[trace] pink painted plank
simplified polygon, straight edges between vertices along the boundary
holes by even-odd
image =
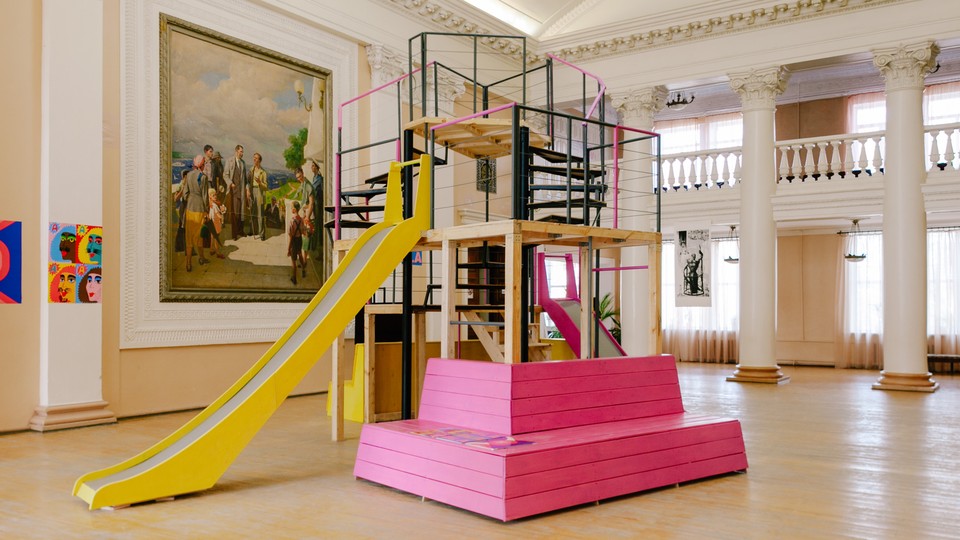
[[[466,395],[472,395],[503,399],[511,399],[511,386],[510,382],[487,381],[435,375],[427,375],[424,380],[424,390],[437,390]]]
[[[676,362],[674,357],[670,355],[656,355],[658,356],[613,358],[604,359],[572,360],[557,362],[539,362],[510,365],[513,374],[512,381],[521,381],[609,374],[643,372],[647,371],[676,370]]]
[[[561,395],[576,392],[600,391],[620,388],[654,386],[678,383],[676,368],[675,369],[635,373],[612,374],[554,379],[548,381],[540,380],[514,382],[512,386],[512,395],[513,399],[553,395]]]
[[[511,381],[511,372],[510,365],[482,361],[432,358],[428,360],[426,372],[427,376],[432,375],[439,375],[463,378],[507,382]]]
[[[368,462],[358,462],[355,471],[357,477],[405,491],[410,493],[501,520],[505,520],[505,512],[503,500],[498,498],[401,471]]]
[[[629,403],[639,404],[674,397],[679,397],[679,387],[675,385],[660,385],[656,386],[635,387],[586,392],[580,392],[563,395],[555,395],[531,398],[516,399],[512,400],[512,414],[516,416],[577,409]]]
[[[511,417],[503,417],[474,412],[456,410],[420,403],[419,416],[422,419],[478,430],[487,431],[507,435],[511,434]]]
[[[566,411],[517,417],[513,418],[510,434],[518,434],[563,428],[568,427],[655,416],[683,412],[681,399],[666,399],[642,404],[642,407],[636,404],[618,405],[571,411]]]
[[[726,455],[689,463],[679,467],[679,481],[684,482],[732,472],[746,470],[748,466],[745,453]]]
[[[496,416],[502,416],[506,417],[511,415],[511,401],[506,399],[499,399],[482,396],[469,396],[432,389],[424,388],[420,402],[424,404],[459,410],[478,412]]]
[[[494,475],[503,475],[504,465],[503,458],[487,451],[454,443],[437,444],[441,441],[392,429],[390,424],[381,424],[375,425],[370,424],[363,426],[360,444],[380,447],[415,455],[429,455],[431,459],[435,461]]]
[[[389,468],[406,472],[418,476],[435,480],[499,498],[504,498],[504,484],[502,476],[483,473],[468,469],[434,461],[429,454],[424,457],[409,454],[389,449],[364,444],[358,447],[357,462],[366,462],[378,464]]]
[[[690,444],[697,444],[718,439],[739,438],[740,434],[739,425],[732,423],[710,424],[674,430],[594,442],[586,439],[579,443],[571,442],[570,446],[510,455],[506,460],[505,471],[508,478],[537,472],[554,468],[566,467],[648,452],[674,448],[681,445],[685,439]],[[528,446],[533,451],[536,444]]]
[[[571,467],[555,468],[531,474],[506,478],[505,498],[510,498],[554,490],[569,486],[590,482],[597,482],[602,480],[671,467],[678,467],[690,463],[723,457],[743,452],[737,449],[739,440],[731,439],[716,441],[710,441],[698,444],[630,455],[612,459],[594,461]]]

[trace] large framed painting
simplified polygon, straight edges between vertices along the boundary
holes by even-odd
[[[323,228],[324,199],[331,147],[327,135],[331,71],[163,14],[160,26],[160,179],[160,302],[233,302],[308,301],[320,287],[328,271],[330,236]]]

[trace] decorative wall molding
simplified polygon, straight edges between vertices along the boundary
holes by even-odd
[[[300,303],[172,303],[159,301],[159,231],[160,155],[159,26],[161,12],[169,15],[330,70],[334,104],[358,94],[358,48],[356,44],[297,19],[293,19],[249,0],[211,0],[201,3],[184,0],[145,0],[121,3],[121,176],[121,271],[120,347],[137,348],[275,341],[303,309]],[[358,119],[356,111],[344,111],[344,144],[356,146]],[[344,169],[355,168],[355,157],[347,156]],[[328,135],[336,140],[336,125],[331,121]]]
[[[408,60],[405,55],[386,46],[381,44],[370,44],[365,47],[367,56],[367,60],[371,70],[372,86],[377,87],[396,79],[407,72]]]
[[[736,12],[721,16],[675,24],[649,30],[618,35],[642,21],[632,20],[604,28],[590,29],[589,34],[610,34],[610,38],[565,46],[561,42],[589,38],[586,32],[553,41],[555,46],[547,39],[537,40],[533,38],[528,39],[528,63],[536,63],[545,60],[547,51],[566,59],[590,58],[595,59],[632,53],[640,50],[672,45],[684,41],[710,38],[737,32],[749,31],[774,25],[798,22],[816,17],[831,16],[910,0],[795,0],[791,2],[779,2],[747,12]],[[440,31],[468,34],[519,34],[519,32],[504,24],[496,22],[480,23],[441,0],[380,0],[398,11]],[[493,38],[484,41],[484,45],[518,58],[522,52],[515,44]],[[569,24],[565,16],[554,23],[542,36],[546,38],[561,25]]]
[[[29,429],[41,432],[113,423],[118,422],[115,414],[106,408],[110,405],[103,400],[86,403],[36,407],[34,414],[29,423]]]
[[[621,115],[624,122],[632,126],[642,129],[652,129],[654,116],[666,106],[668,91],[662,84],[654,87],[639,89],[623,93],[611,93],[612,104]]]

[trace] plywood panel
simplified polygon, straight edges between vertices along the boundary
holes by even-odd
[[[803,253],[802,249],[803,241],[803,236],[780,236],[777,240],[777,341],[798,341],[803,340]]]

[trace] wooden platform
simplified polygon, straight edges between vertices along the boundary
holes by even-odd
[[[436,143],[473,159],[482,158],[495,158],[510,154],[512,150],[512,120],[496,118],[472,118],[435,130]],[[423,117],[404,124],[404,130],[411,130],[416,134],[429,140],[429,131],[431,127],[447,123],[455,119],[443,117]],[[533,147],[546,147],[550,142],[550,138],[530,130],[529,145]]]
[[[431,359],[428,365],[418,420],[363,426],[354,472],[359,477],[505,521],[630,493],[745,469],[747,464],[739,421],[684,413],[673,356],[649,357],[545,363],[503,364]]]

